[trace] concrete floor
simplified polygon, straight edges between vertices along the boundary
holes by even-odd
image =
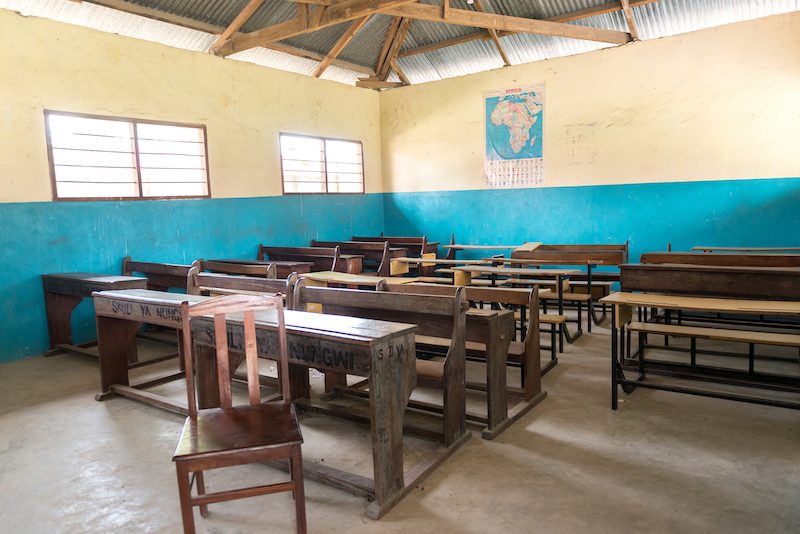
[[[484,441],[476,431],[472,439],[379,522],[365,518],[363,499],[315,482],[305,482],[310,532],[408,532],[419,533],[484,532],[800,532],[800,415],[798,411],[640,389],[624,399],[617,413],[609,410],[609,331],[598,329],[567,348],[557,368],[543,379],[548,399],[494,441]],[[123,398],[95,402],[99,379],[97,364],[66,355],[51,358],[35,358],[0,366],[0,533],[99,532],[180,532],[181,524],[172,456],[183,418]],[[303,420],[305,462],[320,461],[368,474],[371,466],[367,428],[318,415]],[[196,517],[199,533],[293,532],[294,526],[291,496],[285,494],[212,505],[209,518]],[[209,490],[218,490],[246,480],[279,480],[284,474],[262,466],[208,475]],[[430,444],[406,437],[407,461],[412,466]],[[180,395],[180,383],[174,383],[172,393]]]

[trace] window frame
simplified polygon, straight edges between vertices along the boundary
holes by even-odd
[[[44,117],[47,151],[52,194],[52,200],[62,202],[117,201],[130,201],[200,199],[211,198],[211,181],[209,165],[207,128],[205,124],[180,122],[91,114],[87,113],[62,111],[44,108]],[[58,192],[54,161],[52,141],[48,118],[50,114],[92,119],[132,123],[133,129],[135,150],[134,155],[139,196],[117,197],[59,197]],[[149,124],[163,126],[170,126],[196,128],[202,130],[207,194],[203,195],[149,196],[142,196],[143,188],[141,174],[137,124]]]
[[[282,193],[284,195],[366,195],[366,183],[363,142],[361,140],[344,138],[320,136],[280,131],[278,138],[278,150],[280,162]],[[359,192],[329,192],[327,152],[324,152],[325,156],[324,165],[325,165],[324,178],[325,192],[287,192],[283,165],[284,161],[281,144],[281,137],[285,135],[287,136],[308,138],[323,141],[323,147],[325,141],[340,141],[358,143],[361,149],[361,178],[362,190]]]

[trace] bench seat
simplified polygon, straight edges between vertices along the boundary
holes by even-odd
[[[785,346],[800,347],[800,335],[768,332],[688,326],[657,323],[631,322],[627,327],[631,331],[671,336],[713,340]]]
[[[569,292],[567,293],[563,293],[563,300],[567,302],[577,302],[582,303],[587,302],[591,300],[591,296],[586,293],[581,293]],[[559,294],[550,292],[552,293],[544,293],[539,297],[543,300],[558,301],[559,299]]]
[[[427,379],[431,381],[442,382],[444,374],[444,361],[416,359],[416,372],[418,377]],[[449,340],[448,338],[446,347],[449,347]]]
[[[446,349],[450,344],[450,340],[446,338],[418,335],[414,337],[418,348]],[[508,361],[521,362],[525,352],[525,347],[523,342],[517,341],[511,341],[508,353]],[[486,345],[481,343],[466,341],[466,356],[469,358],[481,358],[485,357],[486,349]],[[418,360],[418,361],[429,362],[431,360]],[[419,364],[417,368],[419,373]]]

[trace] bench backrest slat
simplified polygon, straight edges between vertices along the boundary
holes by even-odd
[[[275,264],[254,264],[234,263],[215,261],[200,260],[200,270],[224,274],[235,275],[256,276],[264,278],[277,278],[277,270]]]
[[[698,252],[651,252],[641,254],[640,262],[644,264],[661,264],[665,263],[676,264],[686,264],[720,266],[761,267],[800,267],[800,254],[737,254],[733,253],[717,254]]]
[[[123,260],[122,273],[125,276],[132,276],[134,272],[144,274],[148,281],[148,289],[159,290],[167,290],[171,288],[187,290],[187,277],[191,268],[197,265],[197,260],[190,265],[133,261],[130,256],[126,256]]]
[[[216,273],[201,272],[198,267],[193,267],[188,276],[187,293],[199,295],[204,292],[234,293],[239,292],[249,293],[282,294],[286,296],[286,304],[289,309],[293,301],[292,295],[297,276],[294,272],[287,279],[263,278],[249,276],[231,275]]]
[[[340,262],[340,251],[339,247],[330,248],[326,247],[270,247],[259,244],[257,260],[263,260],[267,259],[279,261],[300,261],[313,262],[315,270],[322,271],[342,271],[343,262]]]

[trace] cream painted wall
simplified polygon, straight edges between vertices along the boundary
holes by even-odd
[[[620,47],[392,90],[381,94],[381,118],[384,189],[389,192],[484,189],[484,92],[536,83],[546,83],[544,122],[544,160],[547,186],[563,186],[800,176],[800,12],[724,26],[668,38],[634,43]]]
[[[212,196],[217,197],[243,197],[281,195],[278,132],[284,131],[363,140],[367,192],[382,191],[378,93],[249,64],[37,18],[27,18],[6,10],[0,10],[0,33],[3,37],[0,63],[0,202],[47,201],[52,199],[45,138],[43,109],[207,124]]]

